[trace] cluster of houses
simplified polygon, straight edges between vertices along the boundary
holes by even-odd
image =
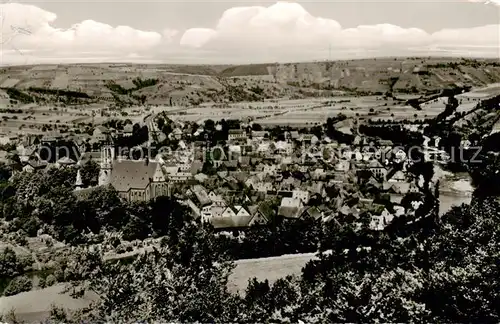
[[[391,141],[373,140],[357,135],[352,145],[341,144],[325,136],[320,139],[316,135],[286,130],[280,140],[271,137],[267,131],[252,131],[248,129],[229,129],[227,140],[221,146],[208,147],[206,142],[197,140],[206,132],[202,127],[173,122],[174,128],[166,138],[177,141],[176,149],[139,160],[132,160],[126,157],[117,156],[113,141],[118,136],[132,136],[131,126],[119,132],[100,126],[96,127],[90,139],[80,134],[65,139],[73,141],[78,150],[77,159],[64,156],[51,163],[43,162],[38,155],[38,148],[45,143],[61,139],[62,134],[52,133],[39,138],[26,138],[18,142],[18,146],[14,153],[19,157],[22,170],[30,172],[50,166],[61,167],[80,167],[93,160],[100,166],[98,186],[112,185],[121,197],[128,201],[146,201],[161,196],[173,196],[190,208],[195,216],[205,223],[210,223],[217,229],[241,228],[269,222],[276,216],[293,219],[308,217],[325,220],[341,217],[349,217],[355,220],[367,213],[371,216],[371,227],[381,228],[396,216],[411,212],[398,205],[406,194],[419,191],[416,180],[407,173],[408,163],[404,150],[394,150]],[[79,195],[90,191],[94,188],[84,188],[79,169],[75,181],[75,190]],[[390,198],[391,207],[373,201],[378,194],[383,194]],[[99,150],[88,150],[90,140],[99,146]],[[426,152],[436,152],[438,148],[426,146]],[[371,190],[360,190],[361,184]]]

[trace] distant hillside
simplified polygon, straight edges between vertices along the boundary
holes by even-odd
[[[261,64],[233,66],[118,64],[88,64],[17,66],[0,69],[0,88],[7,92],[15,105],[19,100],[39,102],[57,100],[68,103],[81,102],[100,102],[119,105],[136,104],[144,101],[154,104],[194,104],[211,101],[218,102],[229,102],[260,100],[267,98],[286,97],[299,98],[334,95],[345,93],[358,95],[395,93],[406,94],[421,94],[457,86],[470,86],[477,87],[492,83],[500,82],[500,63],[496,60],[476,60],[437,58],[386,58],[344,61],[279,64]],[[157,81],[136,87],[134,80],[146,81],[151,80]],[[64,91],[43,91],[47,89]]]

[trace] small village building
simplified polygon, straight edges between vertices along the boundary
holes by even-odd
[[[247,139],[247,135],[245,130],[239,129],[230,129],[228,133],[228,140],[231,141],[245,140]]]

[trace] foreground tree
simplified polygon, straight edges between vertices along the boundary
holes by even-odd
[[[233,265],[219,256],[211,242],[211,234],[193,222],[187,222],[180,230],[176,242],[164,240],[161,247],[142,255],[129,264],[119,262],[105,263],[98,265],[94,263],[93,270],[87,269],[79,284],[85,283],[84,287],[97,293],[100,298],[83,314],[84,318],[93,321],[120,322],[152,321],[171,322],[211,322],[218,321],[229,322],[237,320],[238,308],[238,298],[227,291],[227,281]]]
[[[175,236],[167,235],[160,248],[140,256],[131,263],[101,263],[95,258],[81,258],[65,271],[72,278],[88,284],[87,288],[97,293],[100,297],[84,315],[92,321],[121,322],[141,321],[190,322],[295,322],[301,321],[309,323],[344,322],[466,322],[497,323],[500,319],[499,279],[500,251],[500,204],[495,200],[481,200],[454,209],[440,219],[435,217],[435,210],[426,215],[404,218],[380,233],[335,222],[314,233],[319,239],[320,252],[317,259],[310,262],[305,266],[300,277],[288,277],[272,283],[251,280],[244,296],[233,295],[227,289],[228,277],[233,267],[221,255],[222,250],[210,229],[201,227],[187,218]],[[93,266],[79,266],[87,262]]]

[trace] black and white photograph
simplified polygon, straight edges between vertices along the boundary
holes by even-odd
[[[123,323],[500,323],[500,0],[273,0],[0,0],[0,324]]]

